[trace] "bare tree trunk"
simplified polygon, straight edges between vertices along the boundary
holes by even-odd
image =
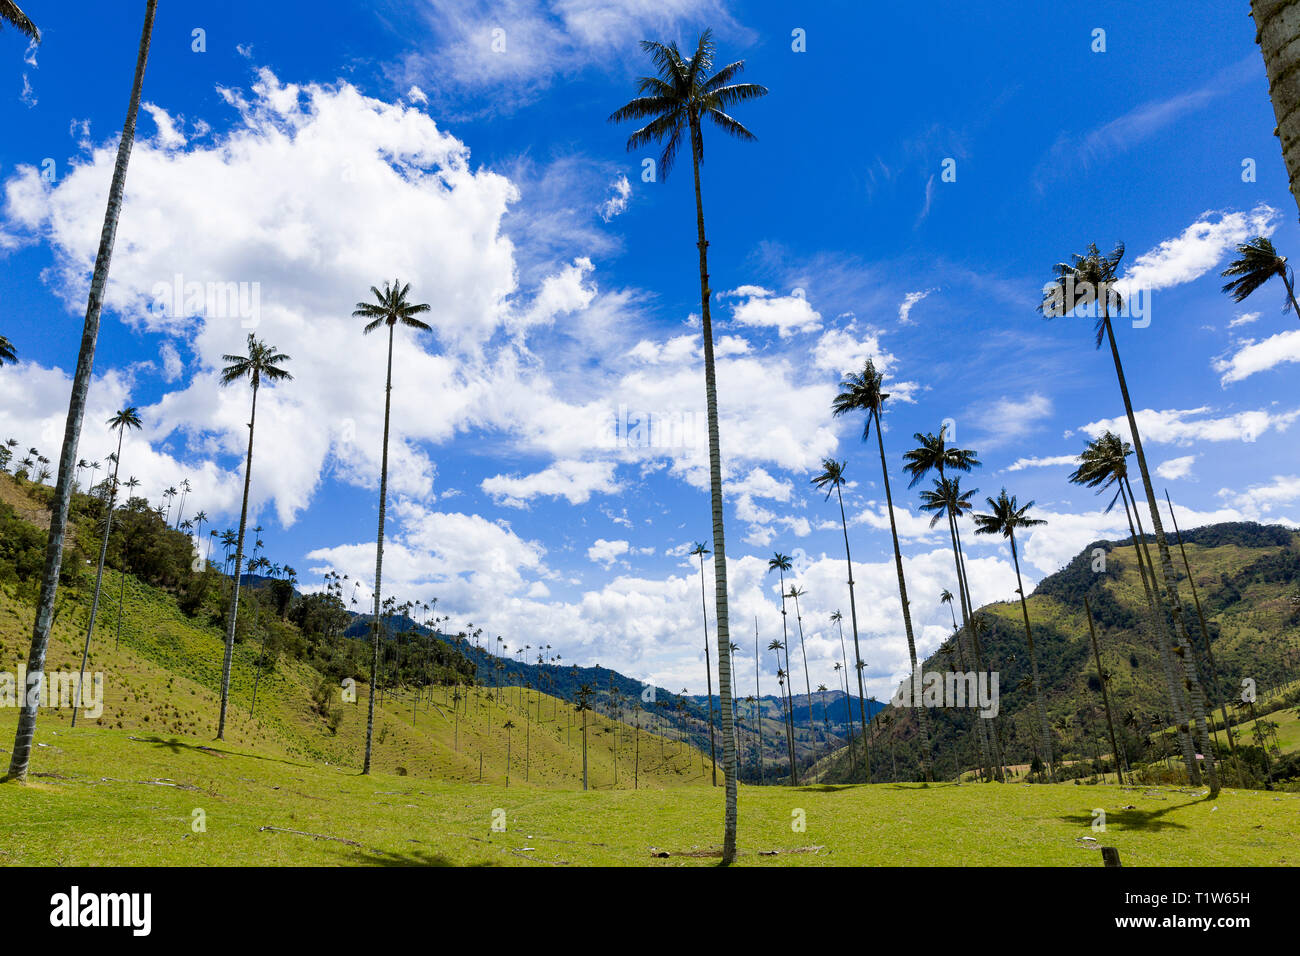
[[[382,570],[385,516],[386,512],[386,489],[391,402],[392,357],[395,323],[389,325],[390,334],[388,348],[385,401],[385,414],[382,449],[380,498],[377,539],[376,569],[372,626],[372,662],[368,706],[366,746],[362,774],[368,774],[370,770],[372,749],[375,695],[375,688],[378,677],[379,654],[381,630],[380,625]]]
[[[224,739],[233,657],[233,653],[242,571],[243,544],[245,535],[250,491],[257,395],[260,383],[255,373],[253,378],[249,436],[240,522],[232,577],[233,586],[223,660],[222,688],[217,739]]]
[[[79,354],[74,376],[51,513],[44,566],[27,665],[27,688],[21,688],[22,699],[7,778],[26,781],[44,677],[45,660],[51,631],[77,461],[77,449],[92,374],[102,306],[122,203],[128,164],[134,139],[135,127],[156,8],[157,0],[147,0],[129,105],[118,149],[101,236],[92,276]]]

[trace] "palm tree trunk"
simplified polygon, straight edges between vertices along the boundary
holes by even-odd
[[[758,781],[761,786],[764,781],[763,751],[762,742],[761,706],[760,665],[758,620],[755,615],[755,674],[756,686],[755,707],[757,708],[756,723],[758,730]]]
[[[801,646],[801,653],[805,674],[806,689],[809,711],[809,720],[813,762],[816,760],[816,731],[812,703],[811,691],[802,623],[801,615],[797,594],[794,598],[796,606],[796,614]]]
[[[1018,555],[1013,530],[1009,535],[1026,633],[1037,712],[1039,717],[1040,729],[1046,765],[1050,778],[1055,776],[1053,768],[1054,760],[1048,719],[1043,697],[1043,691],[1037,663],[1037,659],[1018,560]]]
[[[1154,571],[1145,545],[1140,516],[1130,486],[1125,490],[1127,479],[1120,477],[1120,492],[1124,505],[1148,607],[1147,620],[1148,639],[1156,645],[1165,675],[1175,730],[1191,785],[1200,785],[1199,769],[1195,757],[1195,748],[1190,735],[1186,704],[1176,677],[1169,643],[1162,637],[1168,626],[1161,622]]]
[[[115,502],[122,444],[126,425],[118,427],[119,439],[105,515],[104,529],[97,569],[95,587],[88,622],[76,692],[73,704],[70,726],[75,727],[81,696],[88,654],[98,610],[102,581],[110,535],[113,511]]]
[[[710,753],[712,768],[712,785],[717,787],[716,772],[716,751],[714,731],[714,719],[713,714],[711,666],[708,641],[707,622],[707,606],[704,579],[703,552],[700,556],[702,613],[704,625],[704,651],[706,659],[706,670],[708,702]]]
[[[1251,0],[1251,11],[1257,28],[1256,41],[1261,47],[1277,124],[1275,134],[1280,138],[1283,155],[1289,175],[1289,184],[1293,197],[1300,209],[1300,46],[1295,41],[1300,34],[1300,6],[1292,0]]]
[[[1208,630],[1180,530],[1178,526],[1171,500],[1166,490],[1166,496],[1172,521],[1194,601],[1209,665],[1212,689],[1216,694],[1221,687]],[[1220,697],[1221,713],[1225,730],[1229,727],[1225,699]],[[1227,734],[1231,752],[1235,753],[1235,744],[1230,729]]]
[[[1132,437],[1135,456],[1138,462],[1145,494],[1147,498],[1160,560],[1161,581],[1172,616],[1173,651],[1181,661],[1197,732],[1204,751],[1205,770],[1209,779],[1210,797],[1218,796],[1220,788],[1212,743],[1208,733],[1205,713],[1206,709],[1203,689],[1197,676],[1189,646],[1184,643],[1183,634],[1185,629],[1180,601],[1174,581],[1173,565],[1155,497],[1112,326],[1106,309],[1103,315],[1104,328],[1109,342]]]
[[[698,116],[691,115],[692,161],[697,216],[702,328],[705,365],[707,418],[709,439],[711,500],[714,545],[716,630],[719,653],[719,692],[724,746],[725,806],[724,839],[722,865],[734,863],[736,851],[737,806],[736,754],[734,744],[724,521],[714,351],[710,312],[710,293],[708,281],[707,250],[699,169],[701,135]]]
[[[74,376],[50,520],[42,579],[27,665],[28,687],[21,689],[22,701],[7,778],[26,781],[39,706],[39,691],[44,682],[44,671],[70,509],[77,457],[76,453],[85,411],[99,329],[100,315],[121,208],[157,1],[147,0],[131,95],[117,155],[92,277],[79,354]]]
[[[1094,624],[1086,594],[1084,600],[1095,663],[1102,692],[1118,783],[1122,786],[1124,782],[1122,774],[1120,757],[1108,693],[1106,676],[1102,669]]]
[[[388,348],[385,400],[385,414],[382,449],[380,498],[378,522],[374,608],[372,623],[372,662],[370,688],[368,696],[367,732],[362,774],[369,774],[372,750],[375,694],[379,662],[381,594],[384,530],[386,507],[386,487],[389,431],[390,427],[392,358],[395,323],[389,325],[390,334]]]
[[[788,649],[789,639],[783,575],[783,571],[779,571],[782,604],[783,642],[785,653],[785,666],[786,676],[790,683],[790,692],[787,696],[783,687],[782,696],[783,718],[786,728],[791,785],[797,787],[798,781],[794,742],[794,721],[793,712],[792,677],[790,673]],[[778,667],[780,667],[781,654],[778,649]]]
[[[838,626],[842,650],[842,660],[844,672],[844,686],[846,694],[846,720],[848,731],[852,773],[856,774],[856,742],[854,738],[851,710],[851,695],[849,688],[847,656],[841,619]],[[858,668],[860,695],[860,718],[865,746],[867,735],[865,712],[864,693],[860,668]],[[850,560],[850,580],[851,614],[853,611],[853,589],[851,565]],[[870,783],[869,764],[869,753],[864,781]],[[855,659],[859,654],[859,648],[855,639]],[[843,520],[842,498],[841,498],[842,522]]]
[[[904,621],[911,668],[909,678],[914,696],[916,691],[917,657],[901,553],[892,506],[892,495],[889,478],[887,461],[884,449],[879,405],[871,413],[875,420],[884,486],[897,574],[901,605]],[[930,740],[928,718],[924,707],[916,707],[921,747],[920,758],[925,782],[933,782],[933,772],[931,766]]]
[[[222,688],[217,739],[224,739],[231,675],[242,569],[243,544],[245,535],[250,491],[257,395],[260,383],[255,373],[252,385],[252,398],[249,428],[249,437],[240,520],[233,571],[233,590],[228,620],[223,663]]]

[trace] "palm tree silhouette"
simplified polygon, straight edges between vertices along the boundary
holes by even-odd
[[[293,380],[292,374],[280,367],[291,358],[274,347],[256,339],[251,332],[247,338],[247,355],[225,354],[222,359],[230,364],[223,368],[219,380],[223,387],[247,379],[251,382],[252,394],[248,443],[239,529],[234,542],[235,550],[233,570],[234,579],[228,619],[222,675],[222,688],[217,739],[223,739],[226,721],[243,558],[243,545],[247,524],[256,414],[257,396],[263,380],[269,383]]]
[[[629,152],[653,143],[663,144],[659,165],[665,181],[684,138],[689,138],[694,178],[710,462],[710,479],[714,549],[717,633],[726,784],[723,865],[730,865],[735,859],[736,802],[736,756],[732,738],[732,706],[721,468],[707,251],[699,167],[703,157],[703,124],[706,119],[728,134],[750,142],[756,137],[728,112],[733,106],[766,95],[767,90],[757,84],[732,82],[744,70],[744,61],[736,61],[711,74],[715,51],[710,29],[701,32],[694,55],[684,59],[676,45],[642,40],[641,49],[649,55],[658,75],[640,78],[637,97],[610,116],[611,122],[648,121],[626,140]]]

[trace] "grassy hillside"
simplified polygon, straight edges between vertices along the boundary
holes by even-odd
[[[525,688],[447,687],[436,685],[381,688],[376,707],[373,765],[377,771],[448,781],[505,783],[525,781],[537,787],[582,787],[582,718],[571,703]],[[138,736],[159,735],[209,740],[215,735],[224,642],[219,604],[204,603],[183,587],[161,588],[108,568],[86,673],[104,675],[103,711],[95,720],[81,714],[77,726],[119,730]],[[342,684],[308,663],[301,652],[309,644],[294,625],[280,620],[261,589],[241,602],[241,626],[235,648],[226,743],[285,758],[359,769],[363,762],[368,687],[358,681],[354,702],[345,702]],[[707,758],[686,742],[667,739],[596,712],[588,712],[588,782],[595,789],[637,785],[654,788],[696,785],[706,782]],[[35,576],[39,569],[30,556],[45,543],[39,529],[44,490],[0,476],[4,550],[0,578],[0,672],[14,674],[26,660],[34,618]],[[73,675],[79,671],[93,591],[87,539],[93,502],[80,494],[45,667]],[[71,709],[42,708],[39,727],[48,730],[68,729]],[[338,640],[357,647],[332,657],[366,658],[363,642]],[[0,724],[11,736],[16,711],[0,707]],[[118,545],[116,533],[109,557],[130,556],[129,545]],[[181,552],[188,563],[184,536],[176,534]],[[263,637],[280,650],[264,653]],[[43,752],[35,756],[32,769],[40,771]]]
[[[1085,594],[1090,602],[1121,747],[1131,760],[1150,756],[1146,742],[1171,723],[1163,673],[1157,648],[1139,628],[1145,601],[1133,544],[1102,541],[1089,546],[1059,572],[1041,581],[1028,600],[1046,705],[1058,759],[1079,762],[1110,754],[1105,718],[1083,602]],[[1242,677],[1255,679],[1262,697],[1300,677],[1300,607],[1295,600],[1300,579],[1300,533],[1277,527],[1243,523],[1209,526],[1187,532],[1185,540],[1217,665],[1218,684],[1213,683],[1201,644],[1200,626],[1185,577],[1178,581],[1189,625],[1196,641],[1197,669],[1213,701],[1238,699]],[[1008,764],[1030,763],[1036,728],[1028,686],[1029,663],[1020,603],[998,602],[978,609],[992,627],[982,639],[990,666],[1000,674],[1001,710],[998,722]],[[945,709],[929,710],[937,773],[949,779],[978,762],[969,713]],[[890,707],[877,728],[882,761],[887,762],[892,743],[903,776],[918,773],[915,713]],[[962,669],[951,638],[922,664],[922,671]],[[844,750],[818,765],[817,779],[846,780],[852,777]],[[1248,712],[1229,706],[1229,718],[1248,739]],[[1094,549],[1105,550],[1105,571],[1093,571]],[[1178,572],[1183,568],[1176,544],[1173,555]]]

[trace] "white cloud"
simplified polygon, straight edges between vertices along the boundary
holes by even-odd
[[[1257,312],[1238,313],[1229,323],[1229,329],[1253,323],[1260,318],[1261,313]]]
[[[613,195],[606,199],[599,209],[602,220],[608,223],[627,209],[632,191],[630,182],[625,175],[621,175],[609,186],[613,191]]]
[[[480,487],[499,504],[518,508],[525,507],[528,501],[538,496],[563,497],[571,504],[582,504],[589,500],[593,493],[612,494],[619,489],[614,477],[615,466],[612,462],[561,460],[539,472],[524,476],[497,475],[483,480]]]
[[[587,557],[593,562],[602,564],[607,568],[624,555],[628,554],[630,546],[626,540],[607,540],[602,538],[596,540],[587,550]]]
[[[1061,455],[1059,456],[1037,457],[1025,457],[1019,458],[1005,469],[1009,472],[1013,472],[1033,467],[1048,467],[1077,466],[1079,462],[1078,455]]]
[[[787,296],[779,296],[764,288],[753,286],[743,286],[722,295],[741,299],[733,306],[732,319],[742,325],[754,327],[775,329],[781,338],[788,338],[797,333],[816,331],[822,327],[821,315],[811,307],[801,290]]]
[[[1250,212],[1205,212],[1178,236],[1167,240],[1133,260],[1117,285],[1126,300],[1135,289],[1156,291],[1191,282],[1215,268],[1237,245],[1254,236],[1271,236],[1281,215],[1276,210],[1262,203]]]
[[[1177,480],[1190,476],[1192,467],[1197,457],[1195,454],[1167,460],[1155,468],[1157,476],[1169,480]]]
[[[1284,432],[1300,415],[1300,409],[1287,412],[1274,413],[1264,410],[1250,410],[1216,418],[1193,418],[1212,411],[1207,405],[1199,408],[1180,410],[1176,409],[1164,410],[1143,409],[1134,413],[1144,441],[1182,445],[1189,445],[1196,441],[1235,441],[1252,442],[1269,431]],[[1094,439],[1111,430],[1131,442],[1127,417],[1100,420],[1083,425],[1081,430]]]
[[[912,324],[910,318],[910,314],[915,305],[935,291],[935,289],[927,289],[907,293],[904,298],[898,309],[899,324],[903,325]]]
[[[1236,352],[1229,356],[1214,361],[1212,368],[1221,375],[1220,382],[1224,385],[1240,381],[1254,374],[1271,369],[1279,365],[1300,362],[1300,330],[1293,329],[1277,334],[1258,342],[1247,339],[1242,342]]]
[[[1256,518],[1268,514],[1280,506],[1300,502],[1300,476],[1292,475],[1276,475],[1267,483],[1252,485],[1243,492],[1237,492],[1230,489],[1221,489],[1217,494],[1228,505]]]

